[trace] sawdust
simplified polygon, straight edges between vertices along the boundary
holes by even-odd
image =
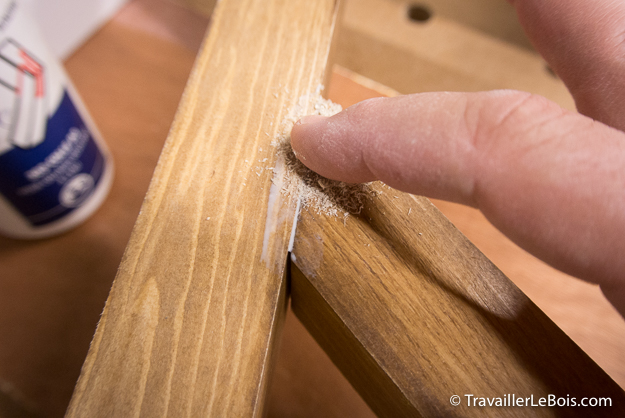
[[[289,196],[298,196],[301,201],[301,208],[311,210],[318,214],[323,214],[331,216],[342,216],[346,219],[349,214],[359,214],[363,208],[365,201],[373,196],[374,192],[365,184],[352,184],[328,179],[312,171],[297,159],[291,146],[290,132],[294,124],[302,117],[306,115],[314,115],[331,116],[341,111],[341,106],[321,97],[320,93],[321,87],[314,93],[308,94],[300,97],[298,101],[289,111],[283,120],[279,133],[272,143],[277,149],[278,157],[284,157],[286,168],[286,174],[282,193]],[[312,112],[306,111],[313,108]]]

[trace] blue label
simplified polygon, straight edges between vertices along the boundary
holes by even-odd
[[[41,226],[59,219],[71,212],[92,194],[104,171],[104,158],[66,91],[62,101],[56,112],[48,119],[45,139],[40,144],[28,149],[16,147],[0,155],[0,191],[17,210],[34,226]]]

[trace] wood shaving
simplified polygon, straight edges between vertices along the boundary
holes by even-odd
[[[359,214],[363,208],[366,199],[372,197],[374,193],[367,184],[352,184],[331,180],[321,176],[309,169],[297,159],[291,146],[290,132],[294,124],[302,117],[306,115],[314,115],[331,116],[341,111],[341,106],[321,97],[320,92],[323,87],[319,87],[315,93],[301,96],[298,101],[289,111],[283,120],[279,131],[272,144],[277,150],[278,157],[284,157],[287,171],[282,193],[288,196],[299,196],[301,200],[301,207],[305,209],[312,209],[315,213],[336,216],[342,215],[344,219],[350,214]]]

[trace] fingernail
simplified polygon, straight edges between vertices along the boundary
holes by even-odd
[[[300,125],[308,124],[312,124],[322,120],[324,120],[328,118],[326,116],[318,115],[308,115],[303,117],[296,123]]]

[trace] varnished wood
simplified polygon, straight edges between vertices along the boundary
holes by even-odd
[[[197,416],[257,416],[261,414],[276,339],[285,307],[284,269],[295,204],[279,192],[270,200],[271,182],[280,183],[283,171],[256,167],[280,167],[271,143],[289,107],[303,94],[314,92],[323,79],[336,15],[335,1],[250,1],[246,3],[225,0],[220,2],[214,13],[212,27],[197,60],[105,308],[68,410],[68,416]]]
[[[498,416],[528,416],[525,408],[489,408],[467,407],[465,393],[480,397],[503,397],[507,394],[538,399],[552,394],[559,397],[609,397],[614,406],[610,408],[531,408],[537,416],[619,416],[625,414],[625,392],[602,370],[459,232],[427,199],[404,194],[378,184],[375,189],[380,194],[367,204],[361,215],[350,217],[346,222],[305,211],[299,220],[293,255],[292,305],[296,314],[375,412],[380,416]],[[461,396],[461,406],[450,405],[451,395]]]

